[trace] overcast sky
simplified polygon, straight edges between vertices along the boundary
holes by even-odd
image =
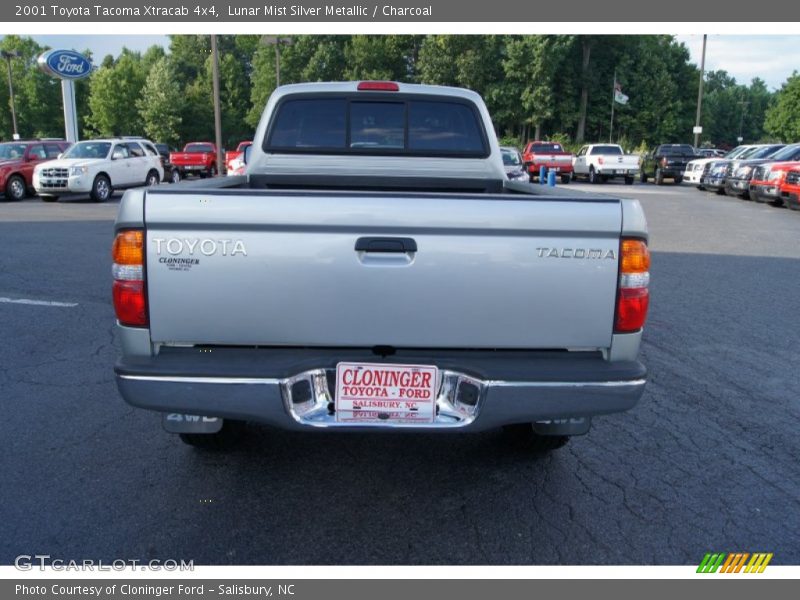
[[[708,35],[706,70],[726,70],[741,83],[749,83],[755,76],[763,79],[770,88],[779,88],[795,69],[800,69],[800,36],[774,35],[735,36],[731,35]],[[143,51],[153,44],[168,46],[169,41],[166,36],[154,35],[83,35],[79,36],[61,35],[33,35],[34,39],[44,46],[73,48],[81,50],[87,47],[92,50],[97,62],[107,54],[118,55],[124,45],[130,49]],[[690,50],[693,62],[699,65],[703,35],[678,35],[677,39],[685,43]]]

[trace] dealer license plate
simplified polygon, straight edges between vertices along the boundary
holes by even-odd
[[[409,425],[434,422],[435,414],[438,370],[435,366],[370,363],[343,363],[337,365],[335,411],[337,421],[344,423],[403,424]]]

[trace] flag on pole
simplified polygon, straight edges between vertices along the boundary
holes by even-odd
[[[616,102],[624,105],[628,103],[629,97],[623,93],[621,89],[621,85],[617,82],[615,82],[614,89],[614,99]]]

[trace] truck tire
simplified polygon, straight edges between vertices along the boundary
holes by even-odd
[[[40,195],[40,197],[43,202],[47,202],[50,203],[55,202],[58,200],[59,196],[51,195]]]
[[[7,200],[20,201],[24,199],[27,194],[27,188],[24,179],[18,175],[12,175],[7,181],[5,189],[5,195]]]
[[[156,185],[160,183],[160,179],[157,171],[151,170],[147,175],[145,182],[145,186],[150,187]]]
[[[626,185],[632,185],[634,182],[634,177],[632,176],[626,176],[624,179],[625,186]]]
[[[590,167],[589,173],[588,177],[589,183],[596,184],[600,183],[601,179],[601,178],[595,171],[593,167]]]
[[[181,181],[182,177],[181,173],[179,169],[172,169],[171,173],[170,174],[170,182],[173,183],[177,183]]]
[[[563,447],[569,442],[570,436],[562,435],[542,435],[535,433],[531,424],[527,423],[519,424],[507,425],[503,427],[503,433],[510,444],[516,448],[535,454],[542,454],[556,450]]]
[[[184,433],[178,434],[181,441],[185,444],[202,451],[211,452],[215,452],[227,450],[232,448],[242,441],[245,431],[245,423],[242,421],[224,419],[222,428],[219,432],[210,434],[194,433]]]
[[[657,168],[655,174],[655,181],[656,185],[663,185],[664,181],[664,177],[662,172],[660,168]]]
[[[95,177],[90,194],[91,200],[95,202],[105,202],[110,198],[112,191],[110,180],[106,176],[101,174]]]
[[[750,190],[748,193],[748,198],[749,200],[754,202],[758,202],[758,197],[756,193],[754,191]]]
[[[561,177],[561,183],[564,184],[569,184],[572,178],[571,174],[562,174]]]
[[[208,172],[208,176],[213,178],[217,176],[217,169],[216,165],[212,165]]]

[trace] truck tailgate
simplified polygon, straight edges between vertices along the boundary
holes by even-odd
[[[160,343],[230,345],[479,348],[597,348],[610,346],[615,305],[622,209],[617,199],[540,198],[512,195],[472,195],[363,192],[209,191],[186,190],[148,190],[145,197],[146,258],[151,339]]]

